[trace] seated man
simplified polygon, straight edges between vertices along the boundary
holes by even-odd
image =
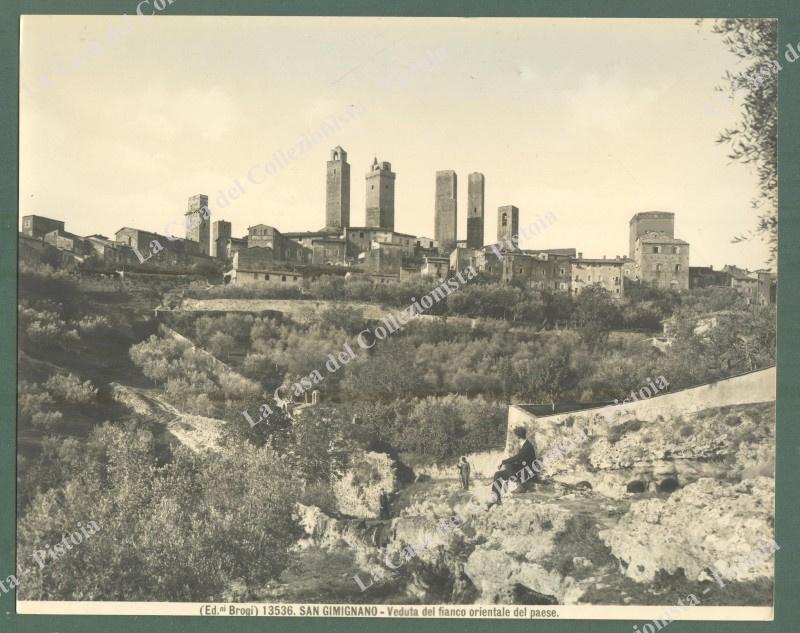
[[[504,494],[506,494],[506,482],[510,477],[515,477],[515,482],[520,485],[530,481],[538,481],[538,476],[536,472],[531,466],[536,458],[534,447],[527,437],[527,430],[523,427],[516,427],[512,432],[521,442],[519,450],[514,454],[501,462],[499,469],[494,475],[492,487],[497,499],[496,503],[500,503]]]

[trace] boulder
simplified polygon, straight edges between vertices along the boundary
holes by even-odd
[[[600,536],[621,563],[627,576],[639,582],[652,582],[660,570],[672,574],[682,570],[688,579],[695,580],[706,577],[705,570],[716,569],[724,576],[727,570],[735,570],[738,581],[773,577],[772,559],[755,560],[751,566],[743,565],[743,559],[772,542],[774,514],[774,480],[767,477],[757,477],[735,484],[705,477],[675,492],[667,498],[660,497],[634,502],[616,525],[600,532]]]
[[[384,453],[357,451],[351,454],[349,464],[343,475],[333,483],[333,490],[337,505],[337,510],[344,515],[363,518],[378,518],[381,514],[381,495],[395,492],[397,485],[397,476],[394,462],[390,456]]]

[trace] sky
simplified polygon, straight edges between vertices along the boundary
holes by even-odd
[[[758,190],[754,169],[729,160],[726,147],[715,142],[720,131],[738,121],[740,105],[714,92],[725,72],[741,63],[708,28],[687,19],[606,19],[171,17],[166,11],[157,17],[85,16],[24,16],[21,29],[20,215],[37,214],[64,220],[70,233],[111,235],[124,226],[180,235],[189,196],[207,193],[213,218],[231,221],[234,236],[245,236],[249,225],[264,223],[285,231],[319,230],[325,223],[325,166],[333,146],[345,148],[351,168],[351,225],[365,224],[365,176],[374,158],[390,162],[396,175],[395,230],[433,238],[436,170],[454,170],[458,177],[458,235],[466,238],[467,175],[475,170],[485,175],[485,242],[495,241],[497,208],[511,203],[519,208],[521,228],[552,212],[557,221],[520,244],[524,248],[574,247],[588,258],[628,254],[628,221],[637,211],[660,210],[675,212],[676,236],[690,243],[690,265],[764,267],[768,246],[758,238],[732,244],[732,237],[753,230],[757,217],[750,205]]]

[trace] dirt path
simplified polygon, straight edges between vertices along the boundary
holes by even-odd
[[[123,404],[138,414],[153,418],[164,425],[167,431],[173,435],[177,440],[195,452],[202,452],[210,450],[218,450],[222,426],[226,423],[219,419],[184,413],[180,411],[160,396],[155,390],[129,386],[116,383],[109,383],[114,399]]]

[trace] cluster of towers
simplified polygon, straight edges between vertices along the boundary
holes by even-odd
[[[390,163],[385,161],[379,162],[375,157],[369,171],[366,175],[366,227],[379,228],[394,232],[395,198],[395,184],[396,174],[392,171]],[[350,168],[345,150],[338,146],[331,150],[331,158],[327,163],[326,198],[326,216],[325,231],[337,232],[350,226]]]
[[[457,195],[457,175],[454,170],[436,171],[435,218],[435,238],[444,252],[452,251],[457,245],[458,214]],[[485,189],[485,176],[477,171],[468,175],[467,216],[467,248],[482,248],[484,241]]]
[[[375,159],[366,175],[366,227],[394,231],[395,223],[395,187],[396,175],[388,162]],[[350,168],[345,150],[338,146],[332,150],[327,165],[325,231],[338,232],[350,226]],[[455,170],[436,171],[434,237],[442,253],[450,253],[458,244],[458,179]],[[467,235],[466,244],[468,248],[478,249],[484,246],[485,216],[485,175],[479,172],[468,174],[467,189]],[[509,205],[498,208],[498,241],[506,240],[518,234],[519,224],[519,208]]]

